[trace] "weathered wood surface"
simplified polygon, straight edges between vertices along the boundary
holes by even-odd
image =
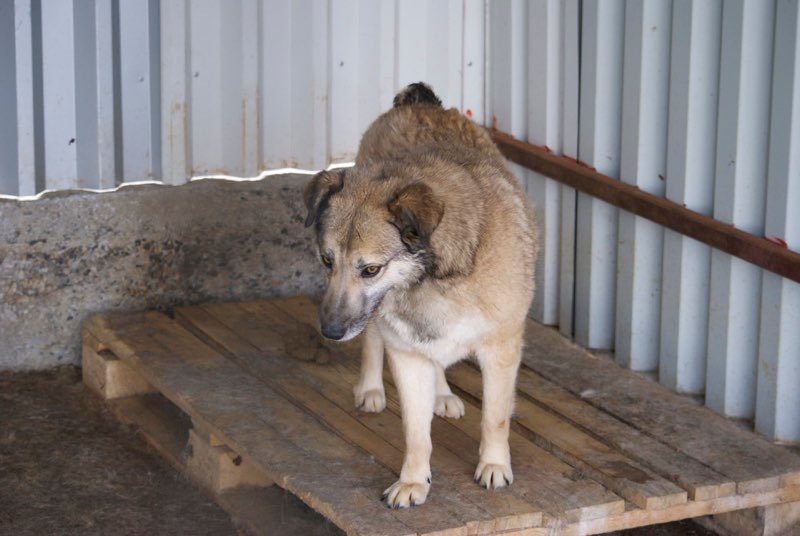
[[[524,357],[524,364],[546,379],[638,431],[693,459],[734,482],[739,493],[774,490],[782,487],[800,485],[800,457],[759,437],[686,398],[676,396],[661,385],[649,382],[607,360],[595,358],[585,352],[570,351],[570,345],[554,332],[530,321],[526,334],[527,350]]]
[[[316,305],[303,297],[235,303],[220,303],[178,308],[175,319],[156,313],[98,315],[87,323],[84,336],[96,366],[118,359],[140,384],[150,386],[171,400],[192,421],[194,441],[208,441],[209,452],[233,451],[262,473],[352,534],[591,534],[747,508],[800,500],[800,458],[749,433],[713,413],[575,347],[554,332],[530,323],[524,364],[519,377],[517,409],[510,439],[516,480],[510,488],[487,492],[472,482],[480,438],[480,373],[473,365],[461,364],[448,371],[449,382],[465,403],[466,415],[458,420],[433,418],[432,492],[425,506],[403,511],[388,510],[379,500],[380,492],[395,480],[402,464],[403,440],[399,401],[389,373],[385,374],[387,409],[379,414],[366,414],[354,409],[352,388],[358,378],[359,342],[331,346],[316,335]],[[162,450],[167,457],[185,437],[170,435],[168,424],[158,424],[158,413],[133,405],[126,410],[146,420],[170,446]],[[107,378],[96,369],[90,378]],[[125,398],[113,402],[124,408]]]

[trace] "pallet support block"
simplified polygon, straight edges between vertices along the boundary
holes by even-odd
[[[189,434],[186,451],[186,468],[189,475],[213,494],[219,494],[225,491],[242,486],[267,487],[275,483],[249,461],[232,450],[212,433],[205,433],[199,428],[191,428]]]
[[[787,536],[800,534],[800,501],[792,502],[724,513],[706,517],[698,520],[700,524],[724,536],[736,536],[740,535],[757,536]]]
[[[158,392],[155,388],[127,364],[121,360],[89,333],[85,332],[83,336],[82,359],[82,374],[84,383],[94,392],[104,400],[110,400],[123,397]]]

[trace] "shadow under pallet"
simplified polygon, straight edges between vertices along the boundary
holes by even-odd
[[[208,490],[252,532],[270,533],[259,521],[258,500],[246,500],[244,490],[260,490],[274,483],[295,495],[349,535],[482,534],[568,535],[593,534],[760,507],[774,508],[771,527],[759,527],[760,535],[787,530],[800,519],[800,458],[698,405],[603,359],[593,357],[552,330],[529,321],[510,441],[515,480],[510,488],[486,492],[472,481],[480,438],[481,373],[469,362],[448,369],[448,379],[467,407],[461,420],[433,418],[432,490],[425,505],[407,510],[390,510],[380,500],[380,493],[397,479],[402,463],[404,444],[399,402],[389,374],[385,374],[387,407],[381,414],[365,414],[353,408],[352,386],[356,383],[360,358],[359,341],[335,345],[321,342],[315,331],[316,305],[304,297],[212,304],[178,308],[173,317],[157,312],[100,314],[88,320],[84,328],[84,381],[110,403],[120,418],[136,423],[160,453]]]

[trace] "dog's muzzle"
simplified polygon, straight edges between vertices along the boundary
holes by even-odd
[[[343,325],[334,323],[326,324],[322,323],[321,326],[321,331],[324,337],[334,340],[340,340],[344,337],[348,330],[348,328]]]

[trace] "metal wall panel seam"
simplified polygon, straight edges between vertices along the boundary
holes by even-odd
[[[663,197],[665,189],[666,160],[671,22],[671,0],[626,3],[624,52],[620,180],[637,186],[643,191]],[[638,371],[652,371],[658,368],[658,360],[663,242],[663,228],[643,218],[620,210],[618,230],[616,316],[615,331],[615,359],[625,367]]]
[[[21,2],[10,3],[6,2],[0,5],[0,72],[5,74],[0,80],[0,117],[5,118],[0,123],[0,138],[3,142],[0,146],[0,194],[17,195],[19,188],[18,170],[19,162],[19,157],[17,153],[21,148],[18,142],[18,123],[9,119],[17,116],[17,81],[18,71],[26,71],[24,63],[17,69],[16,46],[26,47],[24,39],[20,39],[22,33],[16,29],[18,25],[24,25],[24,18],[15,11],[19,8],[30,8],[29,4],[24,7]],[[30,19],[28,14],[27,30],[30,31]],[[28,53],[30,55],[30,44],[27,45]],[[24,61],[24,51],[21,59]]]
[[[463,8],[462,57],[461,61],[462,77],[462,86],[460,108],[467,116],[480,125],[486,125],[485,104],[485,94],[486,78],[485,64],[486,60],[485,5],[485,0],[464,0]]]
[[[44,155],[45,188],[50,189],[68,189],[76,186],[78,176],[76,150],[76,98],[75,87],[76,61],[74,45],[74,0],[65,0],[60,2],[43,2],[41,6],[42,72],[44,135]]]
[[[251,177],[259,175],[261,158],[260,152],[261,142],[260,107],[262,102],[260,98],[259,84],[261,79],[261,55],[262,51],[261,34],[259,27],[261,4],[260,0],[242,0],[241,17],[241,52],[242,56],[241,71],[241,90],[239,111],[241,126],[241,151],[239,168],[244,176]]]
[[[159,25],[160,12],[156,0],[148,0],[144,2],[120,2],[119,7],[119,39],[120,49],[119,54],[122,143],[122,159],[121,164],[124,181],[158,180],[161,176],[160,111],[161,104],[159,59],[160,55]]]
[[[366,11],[370,8],[355,0],[332,0],[330,14],[330,44],[331,62],[329,119],[330,157],[331,162],[343,162],[355,160],[353,148],[357,146],[360,139],[359,110],[362,105],[362,85],[358,83],[362,71],[360,49],[377,54],[379,49],[377,43],[365,42],[364,36],[360,31],[362,20],[369,15]],[[367,38],[377,40],[379,36],[367,33]],[[377,4],[372,4],[373,11],[381,7]],[[377,66],[377,61],[369,62]]]
[[[263,0],[260,23],[261,41],[263,49],[260,85],[261,91],[261,153],[262,157],[261,168],[266,169],[301,166],[301,160],[293,150],[293,131],[295,123],[291,98],[293,90],[292,81],[292,4],[292,0]]]
[[[779,2],[776,12],[774,58],[772,73],[772,103],[770,128],[765,235],[782,239],[791,250],[800,251],[800,213],[796,210],[800,203],[800,76],[800,6],[795,2]],[[756,429],[772,438],[785,441],[800,442],[800,349],[800,283],[789,281],[766,272],[763,278],[760,323],[755,424]]]
[[[714,207],[714,217],[758,236],[763,235],[764,201],[764,178],[767,170],[767,147],[775,3],[749,0],[723,2],[722,42]],[[711,275],[706,392],[706,404],[717,411],[733,417],[750,418],[754,416],[761,280],[762,270],[750,264],[715,250],[711,256]]]
[[[76,101],[75,106],[76,121],[75,136],[76,175],[74,187],[85,188],[98,188],[100,183],[99,168],[99,145],[98,86],[100,74],[96,51],[98,21],[95,17],[95,6],[85,2],[76,2],[74,6],[75,88]],[[111,78],[113,89],[113,76],[111,71],[107,73]],[[111,128],[113,129],[113,114]]]
[[[532,143],[547,146],[557,154],[561,154],[561,117],[562,21],[562,9],[558,0],[539,0],[528,3],[527,44],[528,52],[527,105],[528,117],[527,140]],[[539,230],[539,253],[536,276],[537,283],[532,312],[533,318],[547,326],[558,323],[560,221],[561,195],[560,185],[555,181],[535,172],[525,172],[528,195],[535,207]]]
[[[711,215],[713,202],[713,186],[715,167],[718,81],[722,1],[696,2],[689,0],[676,0],[673,6],[672,45],[670,92],[670,111],[667,149],[666,198],[702,214]],[[672,389],[699,392],[705,389],[710,263],[711,250],[708,246],[670,230],[665,231],[663,273],[659,381]]]
[[[329,108],[330,104],[329,81],[331,77],[330,66],[330,27],[329,22],[330,0],[311,2],[311,67],[312,91],[311,100],[312,121],[311,130],[312,150],[310,164],[312,169],[321,169],[326,167],[330,160],[330,143],[328,126],[329,120]]]
[[[581,4],[579,0],[566,0],[560,3],[562,26],[561,111],[562,136],[561,145],[563,154],[577,158],[578,152],[579,123],[580,75],[580,34]],[[559,287],[558,324],[560,332],[566,336],[574,337],[575,278],[575,262],[577,210],[577,191],[563,184],[561,188],[561,208],[560,223],[561,235],[559,243]]]
[[[578,158],[602,173],[614,177],[619,177],[624,19],[624,0],[584,3],[582,16],[579,148]],[[618,212],[617,208],[578,192],[576,235],[575,336],[578,342],[591,348],[613,349],[614,344],[617,231]]]
[[[489,41],[489,71],[487,71],[487,83],[489,87],[489,114],[492,126],[499,126],[521,137],[526,136],[527,124],[527,66],[526,62],[527,42],[527,4],[519,0],[510,0],[502,2],[489,2],[489,29],[487,34]],[[526,185],[526,177],[531,172],[509,161],[509,167],[524,189]]]
[[[396,53],[397,27],[396,12],[397,8],[395,0],[380,0],[379,25],[379,65],[377,70],[379,76],[377,101],[371,109],[365,109],[360,118],[361,132],[365,131],[380,111],[391,106],[395,92],[396,84]]]
[[[96,116],[97,120],[96,125],[97,149],[96,153],[98,178],[96,187],[101,189],[114,188],[118,183],[117,179],[115,123],[115,104],[119,97],[116,93],[114,81],[114,44],[113,31],[114,25],[112,0],[97,0],[94,4],[95,38]]]
[[[31,0],[14,0],[14,38],[16,97],[16,137],[17,169],[16,178],[18,185],[15,192],[8,192],[23,196],[35,195],[39,190],[37,180],[37,159],[41,160],[41,145],[37,142],[35,134],[36,117],[35,82],[34,24]]]
[[[191,86],[188,79],[189,75],[190,11],[188,0],[171,0],[160,3],[161,79],[161,127],[162,181],[167,184],[183,184],[188,178],[191,161]]]

